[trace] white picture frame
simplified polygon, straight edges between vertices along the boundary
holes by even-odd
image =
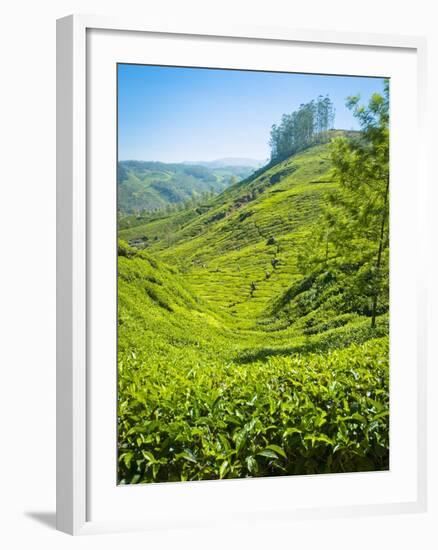
[[[416,98],[411,123],[417,127],[418,144],[411,162],[416,185],[414,191],[418,206],[418,226],[413,230],[419,261],[412,275],[418,279],[417,291],[411,302],[416,322],[415,327],[418,337],[410,352],[415,353],[416,358],[411,380],[415,379],[412,401],[416,401],[414,421],[416,438],[410,469],[412,484],[404,498],[383,496],[380,501],[373,502],[351,499],[351,503],[341,501],[334,506],[327,506],[324,501],[287,503],[267,509],[249,505],[241,515],[234,513],[237,521],[245,520],[310,518],[422,511],[426,510],[426,330],[424,249],[426,223],[421,213],[425,211],[425,193],[423,128],[425,113],[425,42],[423,38],[264,28],[180,28],[170,25],[156,29],[137,21],[75,15],[58,20],[57,29],[57,529],[72,534],[210,524],[210,517],[196,510],[196,500],[214,498],[223,503],[228,499],[237,499],[241,490],[250,503],[254,496],[254,489],[279,493],[285,478],[250,480],[251,486],[229,482],[201,482],[177,485],[192,486],[193,509],[191,514],[178,513],[178,509],[164,511],[159,499],[188,499],[187,491],[172,484],[154,485],[152,489],[157,508],[154,516],[121,517],[115,508],[103,510],[96,520],[90,513],[95,501],[111,500],[110,493],[94,481],[95,476],[92,421],[96,423],[94,381],[90,364],[97,365],[93,353],[93,320],[90,310],[95,285],[91,267],[97,265],[89,255],[93,249],[92,234],[95,211],[89,204],[93,192],[89,184],[95,174],[90,167],[90,157],[93,153],[93,140],[89,134],[92,73],[100,59],[90,57],[90,32],[97,31],[106,34],[105,55],[110,55],[112,36],[159,37],[174,40],[218,40],[228,45],[231,52],[241,41],[262,43],[267,46],[295,44],[307,48],[361,48],[376,55],[390,51],[415,56],[415,81],[412,88]],[[338,482],[333,476],[309,476],[299,483],[320,484],[315,477],[324,477],[325,491],[333,491]],[[136,496],[123,487],[123,507],[130,500],[136,500],[142,487],[134,487]],[[112,442],[110,434],[106,440],[99,440],[99,447],[108,449]],[[173,59],[175,45],[166,46],[166,59]],[[344,486],[350,482],[347,474],[342,474]],[[129,46],[121,61],[128,61]],[[403,73],[402,63],[398,61],[398,72]],[[105,469],[111,469],[112,454]],[[111,203],[103,201],[103,210]],[[104,73],[98,81],[106,82]],[[229,517],[225,514],[221,519],[228,521]],[[181,57],[174,64],[182,64]],[[362,483],[371,482],[369,476]]]

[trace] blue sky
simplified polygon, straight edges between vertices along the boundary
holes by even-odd
[[[383,78],[373,78],[226,70],[118,64],[118,136],[119,160],[157,160],[165,162],[206,161],[226,157],[246,157],[263,160],[269,157],[269,134],[272,124],[280,122],[282,114],[293,112],[301,105],[320,95],[329,95],[336,108],[335,128],[357,129],[358,125],[351,113],[345,106],[345,97],[359,93],[365,103],[373,92],[383,91]]]

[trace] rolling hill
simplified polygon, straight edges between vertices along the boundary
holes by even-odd
[[[167,164],[169,163],[127,160],[118,162],[118,210],[123,214],[145,211],[151,211],[163,209],[170,206],[182,205],[187,201],[200,198],[206,195],[216,194],[224,190],[232,182],[246,177],[255,169],[250,165],[238,164],[234,166],[224,164],[220,162],[202,165],[193,163]]]
[[[353,288],[363,275],[362,268],[369,259],[360,247],[354,257],[334,255],[327,243],[318,239],[323,210],[334,197],[344,198],[330,159],[330,144],[319,144],[261,169],[191,208],[146,219],[132,217],[129,224],[119,224],[119,377],[121,401],[119,410],[120,476],[121,483],[386,469],[388,465],[388,297],[380,299],[376,327],[370,326],[370,310]],[[306,268],[302,258],[316,253],[325,260]],[[140,432],[132,427],[132,419],[142,417]]]
[[[183,164],[197,165],[204,166],[215,169],[216,168],[233,168],[238,167],[258,169],[267,164],[268,160],[263,161],[254,159],[239,157],[226,157],[224,158],[218,159],[210,161],[187,161]]]

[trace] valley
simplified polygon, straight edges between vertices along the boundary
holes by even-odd
[[[373,272],[379,238],[364,224],[364,232],[356,231],[351,221],[342,235],[338,232],[348,212],[339,208],[352,199],[336,165],[336,149],[363,140],[361,133],[332,130],[320,141],[282,159],[276,159],[214,195],[205,196],[195,204],[179,210],[121,216],[119,226],[119,483],[135,483],[374,470],[389,468],[389,358],[388,354],[389,310],[387,263],[379,265],[378,292]],[[381,261],[387,262],[386,246]]]
[[[131,161],[127,160],[118,162],[118,209],[123,215],[136,214],[141,211],[145,213],[176,210],[190,206],[201,199],[205,199],[221,192],[229,185],[249,176],[258,164],[250,159],[221,159],[208,163],[166,163],[154,161]],[[236,165],[226,163],[236,161]],[[248,165],[241,163],[246,161]]]

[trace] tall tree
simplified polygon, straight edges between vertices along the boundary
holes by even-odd
[[[269,143],[271,148],[271,158],[274,160],[280,160],[297,152],[307,147],[313,143],[321,142],[326,139],[327,131],[333,127],[334,117],[334,108],[329,96],[319,96],[317,99],[300,105],[299,109],[289,114],[284,114],[279,125],[273,125],[271,129],[270,139]]]
[[[370,306],[371,326],[375,328],[380,298],[383,292],[388,292],[389,238],[389,82],[385,81],[383,94],[374,93],[367,106],[361,105],[359,96],[349,97],[347,104],[361,125],[361,136],[356,139],[336,138],[331,144],[331,157],[335,171],[340,183],[341,193],[332,197],[331,205],[326,214],[327,224],[329,228],[333,247],[342,257],[361,258],[363,276],[356,279],[362,283],[362,291],[367,294],[371,302]]]

